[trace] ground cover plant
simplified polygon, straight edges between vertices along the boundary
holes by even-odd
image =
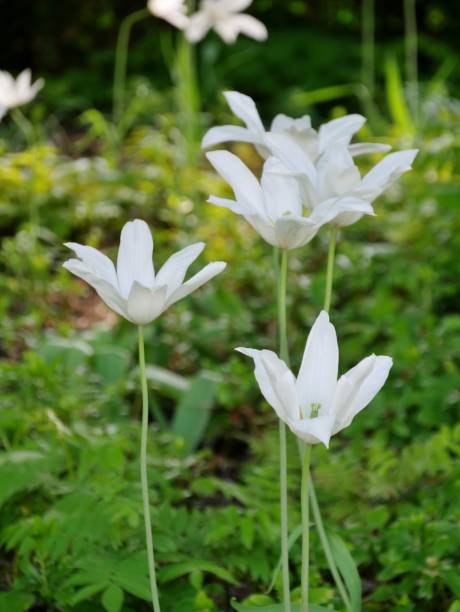
[[[372,2],[348,3],[334,18],[316,15],[314,3],[277,7],[256,2],[222,2],[218,12],[206,1],[192,18],[180,1],[131,5],[132,15],[96,27],[110,29],[115,73],[113,96],[94,97],[87,90],[72,98],[72,79],[43,70],[37,62],[14,83],[4,72],[0,81],[0,286],[0,611],[51,610],[144,610],[183,611],[460,610],[459,399],[460,318],[458,313],[460,233],[458,151],[459,102],[455,47],[446,36],[443,58],[436,54],[435,13],[409,0],[398,8],[401,27],[399,42],[385,41],[381,24],[387,19]],[[305,422],[324,416],[315,395],[299,423],[287,417],[285,467],[278,429],[279,407],[247,358],[233,350],[242,346],[262,369],[265,351],[281,352],[294,375],[299,372],[307,336],[325,324],[326,309],[340,341],[340,373],[346,372],[367,355],[389,355],[394,362],[386,384],[368,407],[343,429],[305,429]],[[169,268],[170,292],[135,272],[132,280],[170,297],[156,311],[157,300],[124,292],[119,303],[98,287],[110,310],[90,287],[73,278],[62,265],[70,257],[66,242],[84,262],[81,245],[90,245],[115,261],[122,227],[139,218],[153,229],[156,280],[169,256],[205,246],[200,265],[192,264],[187,279],[221,260],[228,268],[188,298],[179,300],[182,269]],[[341,156],[325,160],[323,146],[306,121],[270,123],[278,112],[297,118],[309,114],[312,127],[365,114],[368,123],[358,125],[350,148],[373,145],[350,163]],[[356,197],[357,184],[345,172],[357,164],[363,177],[386,156],[412,150],[397,173],[413,169],[377,192]],[[308,31],[326,40],[327,53],[284,64],[292,79],[282,92],[271,68],[296,39],[300,49]],[[352,25],[344,16],[353,4],[363,43],[335,41]],[[145,65],[146,48],[158,42],[164,54],[151,60],[162,72],[153,75]],[[301,466],[297,436],[312,445],[310,472]],[[304,193],[297,231],[284,230],[296,211],[295,188]],[[152,597],[152,562],[144,525],[149,518],[155,556],[155,584]],[[284,140],[283,129],[309,150],[307,159]],[[142,325],[146,364],[138,368],[138,324]],[[330,189],[338,189],[343,208],[324,207]],[[335,64],[343,49],[350,54],[349,73]],[[323,177],[311,191],[309,160]],[[74,262],[70,267],[94,286],[94,277]],[[309,373],[308,392],[328,368]],[[305,65],[311,66],[315,88],[304,85]],[[228,91],[236,88],[257,100],[258,122],[249,98]],[[436,24],[455,15],[439,5]],[[357,215],[352,224],[336,224],[338,215]],[[132,235],[135,254],[147,234]],[[15,64],[1,66],[16,75],[27,66]],[[97,63],[86,70],[89,84],[98,74]],[[262,201],[256,220],[250,207]],[[272,197],[276,211],[262,208]],[[344,144],[336,137],[333,154]],[[282,402],[293,395],[284,387]],[[312,32],[319,18],[323,31]],[[322,61],[332,68],[326,77]]]

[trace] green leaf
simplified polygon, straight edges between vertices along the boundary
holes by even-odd
[[[102,596],[102,604],[107,612],[120,612],[123,604],[124,599],[124,595],[123,591],[118,585],[112,584],[105,590]]]
[[[288,540],[288,549],[289,551],[296,541],[301,537],[303,528],[300,523],[290,534]],[[275,585],[277,579],[282,566],[282,556],[280,555],[278,562],[273,572],[272,579],[268,588],[267,593],[270,593],[273,589]]]
[[[102,381],[107,385],[113,384],[125,377],[130,361],[130,353],[125,349],[115,346],[104,346],[96,348],[93,359],[95,368]]]
[[[202,440],[210,418],[212,408],[216,394],[217,386],[216,382],[202,375],[192,379],[188,392],[185,392],[177,407],[172,424],[172,430],[175,435],[181,437],[185,443],[183,451],[183,455],[187,455],[195,450]]]
[[[393,120],[406,134],[414,134],[414,128],[409,109],[404,96],[404,90],[398,65],[394,56],[388,56],[385,62],[386,86],[387,100],[390,113]]]
[[[101,591],[107,586],[107,582],[99,582],[85,586],[77,591],[70,601],[71,605],[74,606],[79,603],[91,599],[95,595]]]
[[[220,566],[204,560],[192,560],[168,565],[167,567],[161,569],[158,574],[159,582],[166,583],[195,571],[201,571],[213,574],[222,580],[231,584],[237,585],[239,583],[232,574]]]
[[[238,612],[284,612],[284,604],[274,604],[258,606],[237,603],[236,601],[232,601],[231,604],[234,609]],[[320,606],[313,604],[309,604],[309,612],[331,612],[331,609]],[[301,604],[297,603],[291,603],[291,612],[301,612]]]
[[[338,536],[334,534],[330,537],[331,550],[339,570],[345,582],[349,594],[353,612],[360,612],[362,605],[362,590],[361,581],[357,567],[347,547],[342,539]]]
[[[24,612],[30,609],[35,601],[35,597],[31,594],[17,591],[18,592],[10,591],[12,592],[0,593],[0,612]]]

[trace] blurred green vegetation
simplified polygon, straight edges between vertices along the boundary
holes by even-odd
[[[120,130],[108,120],[113,39],[120,12],[107,1],[96,18],[85,1],[71,26],[71,6],[36,35],[40,59],[52,74],[42,97],[28,112],[35,129],[29,145],[8,117],[2,124],[0,134],[0,555],[0,612],[64,610],[112,612],[149,609],[138,474],[139,413],[135,329],[108,312],[92,291],[60,267],[67,255],[63,242],[73,240],[97,246],[114,256],[120,229],[128,218],[143,217],[154,229],[156,261],[163,262],[172,252],[199,239],[208,243],[203,258],[228,260],[229,268],[212,283],[168,311],[146,331],[152,410],[149,477],[161,592],[166,612],[229,610],[232,598],[261,604],[279,600],[279,577],[271,594],[265,593],[278,559],[278,455],[275,417],[261,398],[248,363],[233,351],[237,345],[276,348],[275,301],[271,251],[240,218],[205,203],[210,193],[223,192],[224,187],[202,158],[194,167],[187,165],[171,92],[152,32],[162,27],[154,21],[139,26],[142,36],[133,42],[129,104]],[[350,428],[333,440],[330,451],[314,448],[314,476],[327,528],[344,539],[360,568],[366,611],[458,611],[460,607],[460,426],[459,422],[460,330],[460,242],[459,103],[456,94],[455,37],[450,34],[451,3],[427,3],[422,23],[432,53],[421,88],[420,117],[416,123],[408,110],[399,66],[401,54],[400,18],[385,15],[389,35],[381,44],[396,54],[379,64],[379,93],[372,123],[360,136],[378,135],[399,149],[415,144],[422,149],[412,172],[377,203],[377,219],[365,219],[340,233],[332,315],[341,341],[341,372],[369,352],[390,354],[395,364],[385,389]],[[280,111],[326,117],[364,108],[361,96],[315,101],[311,89],[360,81],[357,3],[328,3],[324,14],[312,3],[291,2],[283,13],[281,3],[260,1],[259,14],[273,29],[265,46],[242,40],[230,51],[212,39],[201,48],[205,88],[203,125],[229,118],[218,92],[225,82],[265,101],[264,115]],[[322,232],[311,244],[289,256],[289,337],[294,365],[298,366],[307,333],[322,304],[325,277],[326,237]],[[342,609],[318,541],[313,533],[312,601],[333,610]],[[88,55],[79,71],[61,66],[49,47],[57,23],[63,22]],[[294,440],[290,440],[291,529],[298,524],[299,465]],[[292,547],[292,584],[299,585],[300,543]],[[255,169],[259,162],[251,147],[236,144],[235,149]],[[100,48],[81,26],[108,32]],[[301,17],[323,28],[291,27]]]

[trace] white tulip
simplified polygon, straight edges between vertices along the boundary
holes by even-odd
[[[283,134],[267,134],[266,140],[273,153],[281,162],[275,171],[298,178],[304,204],[313,210],[327,199],[338,197],[351,197],[366,201],[370,204],[398,179],[404,173],[410,170],[418,151],[414,149],[388,154],[363,177],[353,159],[349,148],[343,142],[326,148],[314,165],[302,147]],[[363,214],[346,212],[335,218],[334,223],[340,226],[350,225],[361,218]]]
[[[240,13],[251,5],[252,0],[202,0],[200,8],[195,14],[191,16],[189,24],[186,31],[186,36],[189,41],[195,43],[203,39],[211,28],[215,30],[225,43],[230,44],[234,43],[240,33],[257,40],[262,41],[266,39],[268,35],[267,30],[264,24],[250,15]]]
[[[38,92],[44,85],[44,79],[39,79],[32,84],[31,77],[31,73],[30,69],[26,69],[18,75],[16,79],[9,73],[5,71],[0,71],[0,118],[9,110],[26,104],[34,99]]]
[[[235,349],[252,358],[255,364],[255,376],[264,397],[295,435],[308,444],[322,443],[327,447],[332,436],[351,424],[355,416],[368,405],[385,383],[392,365],[392,359],[387,356],[369,355],[337,380],[339,354],[336,333],[327,313],[323,310],[316,320],[307,339],[302,362],[297,379],[285,363],[273,351],[242,348]]]
[[[335,119],[324,124],[317,131],[312,128],[310,116],[306,115],[298,119],[294,119],[282,114],[276,116],[271,125],[270,131],[266,131],[264,127],[254,102],[250,97],[235,91],[227,91],[224,95],[230,108],[235,115],[245,123],[245,128],[239,126],[227,125],[211,128],[204,137],[202,144],[203,148],[208,148],[226,142],[237,141],[250,143],[255,145],[260,155],[265,158],[276,154],[267,138],[268,134],[276,134],[284,136],[287,141],[295,144],[314,163],[329,148],[337,146],[347,146],[352,156],[368,153],[388,151],[391,147],[387,145],[375,143],[366,143],[350,144],[352,137],[364,124],[366,120],[362,115],[354,114]]]
[[[153,15],[166,21],[175,27],[181,30],[185,29],[189,23],[189,19],[187,15],[187,6],[185,0],[148,0],[148,9]]]
[[[190,294],[226,268],[226,262],[214,262],[207,265],[199,272],[184,283],[184,279],[188,268],[205,248],[204,243],[197,243],[185,248],[171,256],[156,275],[152,259],[153,249],[153,238],[148,226],[142,219],[126,223],[122,230],[116,268],[110,259],[95,248],[74,243],[65,243],[67,247],[74,251],[78,258],[66,261],[63,266],[75,275],[84,280],[93,287],[104,302],[119,315],[138,325],[144,325],[154,320],[171,305]]]
[[[215,151],[207,154],[208,160],[234,191],[236,201],[213,196],[208,201],[219,206],[227,208],[244,217],[267,243],[283,249],[293,249],[307,244],[316,234],[322,225],[331,222],[340,214],[373,214],[372,206],[359,198],[334,197],[324,201],[313,210],[309,216],[305,216],[298,182],[296,176],[290,176],[275,158],[269,158],[265,163],[260,183],[248,168],[238,157],[227,151]]]

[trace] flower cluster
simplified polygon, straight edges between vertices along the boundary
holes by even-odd
[[[309,115],[296,120],[281,114],[274,118],[269,132],[265,130],[254,102],[250,97],[237,92],[225,92],[225,97],[233,113],[244,122],[245,127],[227,125],[211,128],[204,137],[202,145],[207,148],[230,141],[252,143],[265,161],[260,182],[238,157],[226,150],[207,153],[208,160],[231,187],[235,195],[235,201],[212,196],[210,202],[227,208],[243,216],[269,244],[284,249],[295,249],[308,243],[325,223],[346,226],[356,222],[364,215],[375,215],[372,203],[410,167],[418,151],[410,150],[388,154],[363,177],[353,158],[363,154],[387,152],[391,148],[384,144],[374,143],[351,144],[352,138],[365,122],[365,118],[357,114],[349,115],[324,123],[318,131],[312,128]]]
[[[231,44],[235,42],[239,34],[244,34],[256,40],[261,41],[265,40],[268,35],[265,25],[252,16],[241,12],[252,4],[252,0],[202,0],[198,11],[189,16],[187,14],[187,8],[185,0],[149,0],[148,7],[152,14],[165,20],[175,27],[184,31],[188,40],[193,43],[201,41],[213,28],[226,44]]]

